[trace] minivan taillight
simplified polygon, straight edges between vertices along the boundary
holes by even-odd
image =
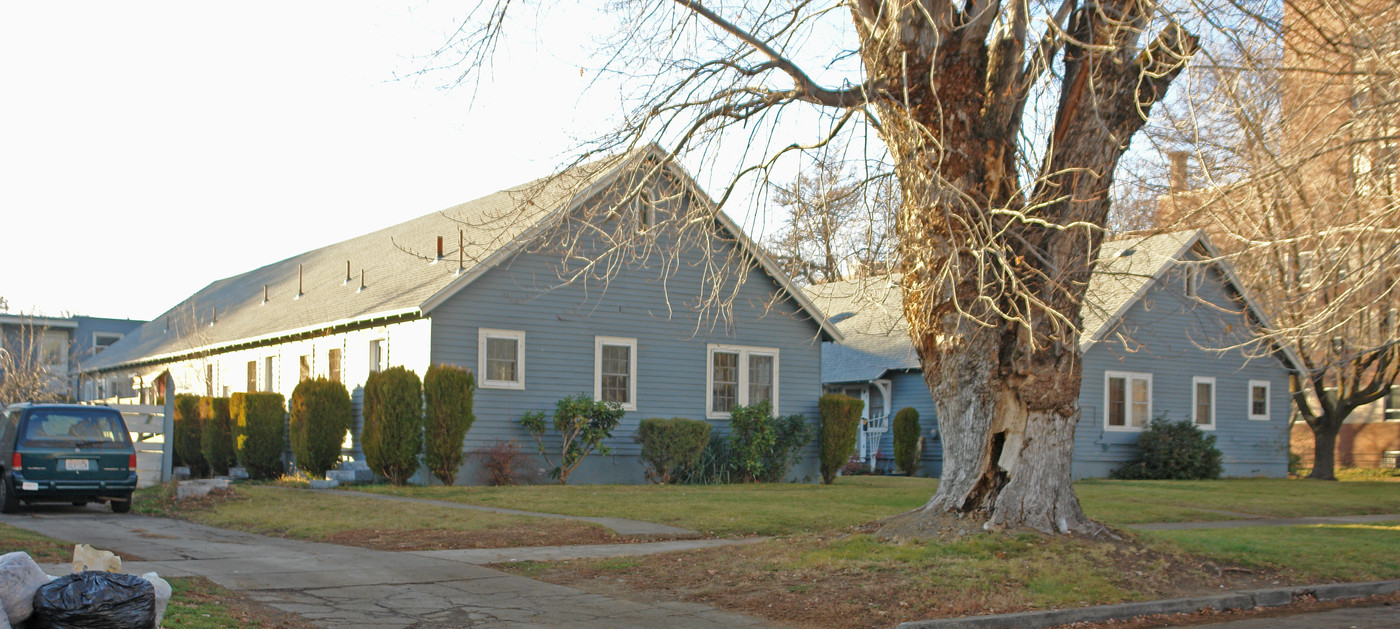
[[[136,469],[137,465],[137,458],[135,454],[131,454],[129,457],[128,464],[128,469]]]
[[[18,470],[22,469],[22,455],[17,452],[12,455],[11,468],[13,470]]]

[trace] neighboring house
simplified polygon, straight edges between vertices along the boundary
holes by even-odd
[[[513,439],[531,454],[535,444],[517,423],[526,411],[552,411],[557,399],[580,393],[619,403],[628,411],[610,443],[614,455],[590,457],[571,477],[577,482],[642,482],[644,476],[632,434],[645,417],[709,418],[723,434],[730,406],[768,399],[780,414],[804,413],[815,422],[819,394],[821,341],[839,339],[838,332],[682,171],[653,146],[622,157],[603,160],[215,282],[109,349],[85,370],[92,378],[121,377],[147,382],[169,369],[179,392],[221,396],[244,391],[273,391],[289,396],[299,380],[324,376],[347,384],[355,403],[357,448],[362,387],[370,372],[401,365],[423,375],[431,363],[463,365],[476,373],[475,420],[463,446],[470,451]],[[621,221],[639,237],[600,259],[612,221]],[[459,478],[465,483],[480,482],[477,457],[469,457]],[[676,242],[681,224],[710,236]],[[815,474],[815,454],[808,455],[796,477]]]
[[[0,381],[4,380],[6,369],[45,373],[47,393],[76,399],[80,394],[77,375],[82,365],[145,321],[80,316],[58,317],[0,314],[0,350],[4,355],[0,362]]]
[[[1105,242],[1087,292],[1080,345],[1084,357],[1073,471],[1075,478],[1104,477],[1134,455],[1137,436],[1151,419],[1191,420],[1217,438],[1227,476],[1284,476],[1287,471],[1289,370],[1297,361],[1272,346],[1262,346],[1253,333],[1261,319],[1225,263],[1211,262],[1219,257],[1202,231],[1190,231],[1147,237],[1131,237]],[[909,339],[895,277],[881,277],[811,286],[806,291],[846,338],[844,342],[827,344],[823,356],[823,383],[827,390],[866,399],[869,431],[862,435],[862,456],[888,463],[894,454],[888,419],[904,406],[919,410],[925,443],[921,456],[922,473],[933,476],[941,474],[942,455],[932,398]]]

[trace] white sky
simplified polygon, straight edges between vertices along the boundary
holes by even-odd
[[[440,90],[447,76],[394,80],[426,66],[421,58],[443,42],[464,8],[413,2],[254,2],[235,3],[0,3],[0,192],[0,293],[16,311],[151,319],[214,280],[472,199],[552,172],[578,140],[605,128],[617,109],[618,96],[599,89],[580,102],[588,78],[581,76],[592,13],[552,8],[547,22],[521,24],[498,60],[495,85],[483,85],[470,109],[471,89]]]

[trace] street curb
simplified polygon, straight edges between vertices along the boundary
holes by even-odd
[[[1232,592],[1206,596],[1066,609],[905,622],[898,625],[898,629],[1034,629],[1074,623],[1100,622],[1147,615],[1192,613],[1209,609],[1220,611],[1237,610],[1287,605],[1297,597],[1310,595],[1321,601],[1360,598],[1388,594],[1400,591],[1400,579],[1371,582],[1310,585]]]

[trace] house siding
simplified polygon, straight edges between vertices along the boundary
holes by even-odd
[[[432,310],[431,359],[478,371],[478,332],[482,328],[525,332],[523,389],[478,388],[474,401],[475,421],[463,445],[469,452],[499,441],[516,441],[527,454],[536,454],[535,441],[517,422],[528,411],[552,412],[556,401],[571,394],[593,395],[595,336],[636,338],[636,411],[628,411],[608,442],[613,456],[590,456],[570,478],[570,483],[645,482],[633,435],[642,417],[706,418],[708,343],[778,348],[778,412],[785,415],[801,413],[815,423],[820,392],[820,327],[792,299],[781,296],[779,285],[760,269],[750,269],[733,303],[730,323],[696,313],[693,307],[704,284],[700,252],[685,248],[663,282],[657,265],[623,267],[605,282],[586,278],[557,288],[559,256],[542,253],[520,253],[482,276]],[[789,477],[794,480],[816,477],[816,450],[813,444]],[[463,483],[483,483],[478,459],[469,456],[458,478]],[[711,420],[719,434],[727,432],[727,420]],[[557,438],[547,442],[557,461]],[[545,466],[541,461],[535,470],[541,475]],[[664,252],[675,243],[660,243]]]
[[[902,408],[911,407],[918,411],[921,434],[924,438],[924,447],[920,455],[917,476],[939,477],[942,470],[942,452],[937,425],[935,404],[920,371],[910,370],[891,373],[885,376],[891,381],[891,430],[885,433],[881,439],[878,458],[883,469],[888,463],[889,469],[895,469],[894,462],[893,414],[897,414]]]
[[[1248,326],[1226,295],[1220,276],[1210,270],[1198,291],[1203,304],[1184,295],[1185,272],[1168,272],[1137,301],[1104,339],[1085,352],[1080,397],[1081,417],[1076,430],[1073,477],[1103,477],[1134,456],[1138,432],[1105,430],[1104,421],[1105,371],[1151,373],[1152,416],[1175,421],[1192,418],[1193,376],[1215,377],[1215,425],[1216,447],[1222,452],[1225,477],[1286,476],[1289,408],[1287,372],[1274,356],[1249,356],[1239,349],[1219,353],[1209,350],[1242,342]],[[1267,380],[1270,384],[1269,420],[1248,419],[1248,389],[1250,380]]]

